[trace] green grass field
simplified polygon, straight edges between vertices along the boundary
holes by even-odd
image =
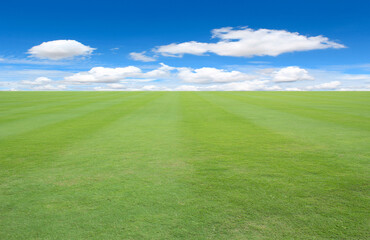
[[[0,92],[0,239],[369,239],[370,190],[369,186],[370,166],[370,93],[364,92]]]

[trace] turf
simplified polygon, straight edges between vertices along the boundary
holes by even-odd
[[[370,239],[369,222],[370,93],[363,92],[0,92],[0,239]]]

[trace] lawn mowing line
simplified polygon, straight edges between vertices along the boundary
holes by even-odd
[[[299,106],[313,108],[341,114],[346,114],[354,116],[358,116],[366,119],[370,118],[369,112],[370,108],[370,103],[368,99],[363,100],[361,105],[358,104],[359,100],[357,101],[348,101],[341,99],[337,99],[333,97],[332,92],[321,92],[322,95],[328,95],[323,98],[317,98],[318,95],[314,95],[309,92],[304,92],[297,96],[295,95],[291,95],[290,92],[278,92],[281,94],[278,95],[274,92],[262,92],[258,95],[256,95],[251,92],[246,93],[240,92],[234,92],[229,94],[243,97],[248,98],[260,99],[260,102],[268,101],[271,100],[275,102],[281,102],[285,104],[289,104],[293,103],[297,107]],[[357,92],[350,95],[353,99],[356,97],[358,93]],[[343,113],[344,108],[347,112]]]
[[[232,239],[232,233],[246,234],[244,231],[249,229],[243,229],[243,220],[246,225],[262,226],[271,216],[264,216],[260,214],[255,203],[246,199],[242,200],[243,196],[233,195],[238,193],[236,186],[240,187],[240,195],[248,185],[251,189],[246,190],[251,194],[263,198],[265,194],[267,199],[271,193],[261,191],[261,185],[266,177],[262,176],[258,176],[258,171],[263,165],[265,171],[274,173],[274,169],[267,166],[271,165],[280,168],[282,167],[272,162],[269,164],[267,148],[257,155],[252,155],[256,148],[261,148],[265,139],[274,144],[274,142],[284,142],[281,136],[261,127],[259,127],[246,119],[228,112],[198,95],[198,100],[192,95],[191,100],[195,103],[189,104],[187,100],[188,106],[181,109],[191,109],[189,113],[184,114],[184,123],[189,126],[184,134],[188,140],[190,146],[195,147],[192,159],[192,163],[197,173],[192,179],[193,185],[197,189],[196,193],[203,195],[202,200],[207,199],[208,210],[202,214],[207,215],[213,215],[222,214],[222,210],[225,205],[230,209],[236,208],[225,216],[220,217],[226,221],[218,223],[215,228],[220,232],[220,228],[225,227],[226,234],[225,235]],[[228,218],[233,219],[237,219],[244,215],[245,219],[241,218],[239,223],[228,222]],[[247,171],[244,176],[240,171],[246,167],[251,168],[251,172]],[[247,136],[254,138],[253,142],[245,141]],[[275,186],[270,188],[277,190],[282,186]],[[222,238],[222,235],[216,235],[212,238]],[[261,198],[258,202],[263,203],[267,201]],[[194,130],[192,127],[192,121],[196,124]],[[245,159],[240,159],[239,155],[243,155]],[[233,136],[224,135],[223,131]],[[253,143],[261,141],[261,145]],[[250,228],[248,233],[250,234],[253,228]],[[240,142],[234,140],[240,138]],[[260,161],[260,163],[254,163],[254,161]],[[290,179],[286,179],[287,185]],[[280,185],[285,184],[281,180]],[[289,229],[287,225],[283,228]],[[205,121],[202,125],[200,121]],[[254,229],[255,234],[258,229]],[[197,112],[198,109],[203,112]],[[285,169],[282,169],[285,175]],[[242,179],[245,180],[244,185]],[[201,211],[206,209],[198,209]],[[266,160],[260,158],[267,158]]]
[[[88,152],[95,155],[95,153],[100,154],[101,150],[112,152],[125,152],[125,145],[117,145],[117,141],[129,141],[132,142],[139,138],[144,138],[150,142],[147,147],[146,145],[141,146],[142,148],[151,147],[145,151],[141,150],[141,152],[150,152],[149,156],[154,158],[157,153],[156,150],[163,150],[154,146],[158,145],[158,140],[163,143],[166,139],[161,137],[166,133],[165,137],[172,136],[175,131],[171,126],[172,124],[177,125],[177,120],[173,121],[167,118],[166,120],[167,124],[160,125],[153,125],[158,122],[161,124],[162,118],[163,117],[159,115],[164,109],[167,116],[169,111],[176,111],[173,106],[177,101],[172,101],[168,102],[172,105],[171,109],[164,108],[168,103],[166,102],[169,94],[159,93],[155,93],[154,98],[138,108],[133,109],[126,114],[121,116],[93,133],[90,137],[76,143],[77,146],[95,144],[95,139],[99,139],[99,141],[105,142],[109,140],[117,138],[116,141],[111,140],[110,141],[115,144],[109,145],[109,147],[117,147],[118,149],[113,150],[101,149],[97,146],[93,147],[91,146],[85,147],[92,150]],[[80,149],[82,147],[77,147],[76,152],[87,152]],[[74,156],[73,151],[68,150],[68,156]],[[168,141],[168,144],[172,145],[176,144],[176,141]],[[159,139],[157,140],[148,140],[151,136]],[[173,152],[175,148],[168,148],[168,152]],[[153,119],[152,122],[148,122],[148,118]],[[158,108],[154,112],[154,108]],[[173,116],[169,116],[170,119]]]
[[[103,228],[105,232],[114,232],[112,218],[119,225],[127,226],[125,231],[120,234],[120,238],[139,238],[138,233],[134,231],[135,226],[140,228],[146,238],[153,238],[153,234],[157,239],[171,239],[171,232],[177,232],[180,225],[178,218],[182,205],[177,202],[185,198],[182,183],[176,182],[184,174],[182,164],[178,162],[182,154],[178,146],[179,141],[178,128],[179,117],[177,96],[171,93],[161,94],[155,93],[158,97],[139,108],[119,118],[95,132],[83,141],[79,141],[69,148],[69,155],[59,154],[56,162],[61,162],[65,164],[39,169],[38,174],[40,181],[30,188],[45,184],[50,189],[44,193],[54,193],[58,189],[59,196],[52,202],[52,206],[63,203],[68,206],[65,202],[70,202],[78,206],[82,203],[84,194],[90,189],[88,202],[98,203],[98,207],[101,211],[105,205],[109,206],[102,212],[93,209],[88,212],[81,211],[82,220],[77,223],[80,229],[90,228],[86,219],[98,219],[103,224],[97,228]],[[150,236],[153,221],[160,222],[164,230],[157,228]],[[48,201],[51,196],[46,196],[40,201],[35,201],[36,207]],[[74,231],[67,230],[76,225],[65,222],[64,229],[73,234]],[[56,217],[63,217],[62,213],[55,212]],[[139,155],[132,159],[131,152]],[[43,211],[52,213],[52,209],[47,209]],[[94,238],[103,237],[97,233]],[[139,220],[146,217],[145,222]],[[67,214],[69,209],[63,209]],[[107,218],[111,221],[101,221]],[[38,180],[32,178],[33,183]],[[84,151],[89,148],[93,151]],[[81,230],[85,237],[86,232]],[[72,189],[73,193],[67,194]],[[142,145],[136,145],[138,141]],[[73,160],[74,166],[70,165]],[[69,238],[74,238],[72,234]],[[92,194],[101,192],[101,194]],[[59,183],[63,183],[62,187]]]
[[[29,97],[23,100],[23,102],[27,103],[27,106],[21,108],[19,104],[11,109],[9,109],[10,107],[3,103],[0,104],[0,108],[4,108],[3,112],[0,111],[0,123],[11,120],[4,117],[11,117],[15,119],[24,117],[22,115],[28,114],[30,112],[34,113],[46,109],[50,107],[60,107],[67,106],[72,103],[85,101],[90,103],[92,99],[93,102],[109,99],[113,97],[110,95],[103,95],[99,96],[91,95],[85,96],[82,100],[80,95],[79,98],[70,98],[74,95],[68,95],[62,98],[56,98],[52,100],[48,97],[44,99],[39,100],[37,104],[29,99]],[[17,99],[16,103],[21,103],[21,99]],[[85,92],[78,94],[86,94]],[[37,91],[35,94],[39,94]],[[39,95],[36,96],[40,97]],[[1,97],[1,91],[0,94]],[[41,96],[44,97],[46,96]]]
[[[277,168],[278,172],[282,171],[283,174],[286,178],[287,182],[281,181],[284,179],[279,179],[279,184],[270,189],[271,193],[267,194],[265,198],[279,193],[272,193],[277,190],[290,195],[293,199],[298,198],[308,202],[301,202],[302,206],[295,210],[293,204],[290,214],[302,214],[302,217],[310,212],[311,216],[302,221],[298,218],[297,221],[290,222],[292,230],[300,229],[303,232],[296,234],[310,238],[316,235],[311,235],[313,229],[306,225],[308,220],[315,226],[315,218],[319,218],[322,213],[324,218],[319,221],[328,221],[325,215],[330,214],[326,211],[336,211],[335,206],[340,210],[350,204],[357,208],[363,219],[367,215],[364,211],[366,204],[366,197],[360,192],[354,190],[355,186],[361,188],[365,189],[363,185],[368,174],[368,170],[364,169],[364,165],[359,166],[357,163],[349,162],[342,163],[342,159],[333,158],[332,153],[312,151],[315,149],[309,149],[308,154],[304,154],[307,150],[303,149],[302,154],[298,151],[290,156],[280,155],[281,150],[275,149],[279,152],[271,152],[273,157],[271,164],[275,164],[274,161],[278,159],[277,165],[271,165]],[[332,228],[330,229],[331,235],[325,235],[326,237],[345,236],[340,234],[346,234],[346,229],[336,227],[335,222],[340,219],[344,220],[339,213],[330,216],[334,219],[329,221]],[[352,225],[358,221],[355,213],[347,212],[346,224]],[[279,198],[274,198],[274,201],[287,204],[287,211],[292,203],[284,195]],[[317,208],[317,201],[321,202],[322,207],[313,211],[319,216],[312,216],[312,209],[308,212],[303,211],[309,206]],[[224,131],[231,133],[232,126],[225,125],[223,130],[221,124],[216,125],[222,129],[213,131]],[[356,236],[363,236],[365,225],[363,225],[361,231],[351,233],[354,235],[348,235],[349,238]],[[272,137],[281,135],[270,131],[269,136],[262,136],[262,140],[268,140]],[[208,150],[211,157],[213,149],[220,149],[220,153],[225,152],[220,146],[215,145]],[[254,180],[258,179],[261,181],[269,179],[262,175],[253,177],[249,180]],[[238,145],[234,146],[231,143],[230,147],[234,147],[237,152],[244,147]],[[236,119],[231,122],[240,128],[241,133],[244,125],[238,125]],[[224,184],[223,182],[228,180],[227,174],[224,178],[219,180],[220,184]],[[215,142],[215,139],[203,139],[204,142]],[[278,217],[286,211],[281,208],[278,212]],[[219,108],[219,102],[211,104],[215,108]],[[217,119],[213,121],[221,121],[221,117],[213,116]],[[267,208],[271,202],[266,202],[263,206]],[[196,93],[204,98],[205,93]],[[283,140],[288,137],[282,136],[277,138]],[[237,163],[237,159],[233,158],[232,164]],[[234,115],[239,118],[244,118],[233,113],[227,113]],[[296,157],[302,157],[304,159],[296,161]],[[289,138],[291,143],[297,143],[293,139]],[[221,159],[217,161],[218,157],[213,161],[222,163]],[[353,193],[348,195],[343,189]],[[203,116],[211,115],[204,111]],[[259,153],[262,155],[267,150],[260,149],[264,152]],[[207,125],[199,129],[201,132]],[[252,194],[258,195],[262,193],[257,192]],[[214,176],[209,181],[215,181]],[[295,182],[295,188],[293,188],[292,182]],[[352,205],[358,201],[358,206]],[[222,177],[222,174],[218,174],[217,177]],[[289,226],[282,227],[287,230]],[[315,182],[315,176],[319,177]],[[219,185],[214,189],[220,189]],[[263,198],[259,202],[264,203]],[[222,111],[228,112],[226,108]],[[269,170],[266,165],[264,169]],[[272,232],[281,232],[282,228],[278,231]],[[271,144],[276,144],[273,140]],[[258,144],[254,147],[258,149]],[[286,192],[289,188],[291,192]],[[261,128],[266,129],[262,126],[258,126]],[[263,169],[261,164],[260,171]],[[270,222],[269,226],[274,225]],[[259,139],[256,135],[256,141]],[[251,133],[246,132],[249,136]],[[283,160],[288,157],[287,161]],[[232,139],[236,139],[235,135]],[[224,141],[228,141],[227,137]],[[239,168],[243,168],[240,164]],[[288,219],[292,219],[291,215]],[[302,145],[307,147],[307,144]],[[319,230],[324,232],[324,229]],[[231,107],[232,101],[229,105]],[[197,106],[200,104],[193,104]],[[209,107],[203,109],[210,109]],[[292,160],[288,159],[294,157]],[[331,193],[328,192],[329,188]],[[248,154],[248,151],[244,153]],[[295,175],[289,175],[293,173]],[[232,174],[230,177],[232,180]],[[248,146],[247,144],[244,148]]]
[[[325,149],[329,147],[338,154],[343,153],[352,154],[353,152],[365,154],[361,157],[364,158],[369,154],[360,150],[366,149],[366,146],[370,140],[370,136],[367,131],[361,131],[360,129],[350,128],[337,124],[330,123],[326,121],[311,118],[307,117],[303,117],[293,113],[288,113],[272,109],[267,106],[260,106],[256,104],[248,102],[242,99],[236,99],[232,96],[228,96],[217,93],[201,93],[205,96],[214,100],[214,102],[223,107],[228,111],[241,116],[252,120],[259,125],[263,126],[283,135],[291,137],[297,141],[309,143],[315,146],[325,146]],[[227,108],[223,105],[225,105],[219,98],[215,98],[215,96],[222,97],[226,101],[233,102],[233,104],[230,103]],[[239,109],[232,105],[240,105]],[[274,119],[273,123],[269,118]]]
[[[293,123],[288,124],[289,132],[286,132],[279,123],[275,128],[274,124],[269,122],[260,124],[263,119],[256,120],[254,116],[249,116],[251,113],[260,114],[267,118],[271,117],[273,119],[277,120],[276,113],[275,115],[271,115],[270,111],[267,112],[260,109],[248,106],[247,111],[248,115],[244,114],[245,105],[238,107],[239,104],[233,100],[227,100],[222,102],[220,98],[212,98],[212,94],[208,93],[199,93],[215,104],[215,106],[220,107],[232,114],[249,120],[261,127],[285,138],[296,144],[296,148],[302,148],[299,146],[305,146],[303,150],[309,154],[314,154],[319,153],[328,157],[323,163],[322,161],[318,164],[329,167],[326,172],[331,172],[331,168],[335,169],[336,166],[340,167],[343,173],[347,171],[356,172],[358,176],[365,176],[369,174],[368,161],[368,157],[370,153],[368,150],[365,151],[367,143],[365,139],[356,137],[349,143],[344,137],[342,141],[336,139],[334,144],[332,139],[322,139],[322,135],[305,138],[298,136],[308,136],[314,134],[313,131],[304,132],[300,134],[295,133],[302,129],[298,125],[298,129],[294,128],[294,133],[291,128],[295,124]],[[357,141],[358,143],[351,147],[352,141]],[[292,117],[290,115],[288,119],[293,119],[293,122],[298,122]],[[310,156],[311,161],[316,157]],[[369,136],[365,134],[365,138],[369,138]],[[296,156],[300,154],[292,154]],[[340,142],[341,146],[338,146]]]
[[[365,92],[355,91],[356,92],[346,91],[344,95],[351,95],[351,99],[347,98],[344,100],[341,92],[331,91],[308,91],[298,92],[276,91],[271,92],[264,92],[271,94],[275,96],[284,98],[288,96],[288,97],[293,98],[299,102],[300,101],[308,100],[310,102],[315,102],[316,100],[325,102],[326,101],[330,101],[334,100],[335,102],[342,103],[350,103],[359,108],[364,107],[364,109],[368,109],[368,103],[369,99],[368,96],[369,92],[363,91]],[[254,92],[249,92],[248,96],[251,95],[258,96],[258,91]]]
[[[71,108],[65,108],[61,111],[60,109],[54,109],[46,114],[43,114],[34,116],[30,116],[21,120],[13,121],[0,125],[0,139],[8,138],[14,136],[32,131],[36,129],[42,128],[56,123],[81,116],[98,110],[103,109],[108,106],[119,104],[124,101],[128,101],[132,98],[137,98],[143,94],[133,93],[125,96],[121,99],[112,99],[101,102],[80,102],[75,106]]]
[[[42,164],[55,164],[53,155],[59,155],[68,152],[68,146],[76,141],[81,141],[87,138],[91,135],[91,131],[97,131],[104,126],[117,119],[123,114],[128,114],[132,111],[145,105],[156,97],[149,94],[140,94],[125,98],[118,103],[114,104],[102,109],[96,109],[92,112],[85,113],[75,117],[32,131],[26,134],[3,141],[2,145],[4,150],[0,154],[1,164],[4,169],[9,169],[8,174],[15,177],[15,171],[21,172],[23,177],[26,168],[27,172],[31,170],[37,171]],[[127,101],[141,97],[135,101],[131,101],[131,109],[126,105],[124,110],[112,115],[112,110],[119,108],[122,104],[127,104]],[[20,151],[15,151],[10,147],[16,143],[21,148]],[[51,145],[46,150],[45,147]],[[18,168],[14,169],[15,165]],[[88,122],[84,121],[85,118]],[[51,143],[49,139],[52,139]],[[14,171],[10,171],[12,168]]]

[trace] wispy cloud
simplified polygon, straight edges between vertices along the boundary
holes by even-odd
[[[64,65],[68,64],[67,62],[63,61],[58,61],[42,60],[38,60],[30,58],[23,58],[5,57],[1,57],[0,60],[0,64],[22,65],[56,65],[54,66],[60,65]]]
[[[136,61],[149,62],[153,62],[157,60],[153,57],[150,57],[145,55],[146,51],[142,51],[144,52],[133,52],[129,54],[131,58],[132,59]]]

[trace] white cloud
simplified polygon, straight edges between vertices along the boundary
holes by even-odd
[[[162,63],[160,63],[161,67],[158,67],[160,68],[148,72],[143,74],[142,77],[145,78],[169,78],[171,75],[171,71],[177,69],[175,68]]]
[[[357,80],[370,81],[370,74],[346,74],[340,78],[343,78],[341,79],[348,80]]]
[[[84,72],[80,72],[64,78],[66,81],[72,83],[115,83],[123,81],[151,81],[162,78],[169,78],[171,75],[170,71],[176,68],[174,68],[161,63],[160,67],[154,70],[146,72],[142,72],[140,68],[134,66],[130,66],[118,68],[94,67],[90,71]]]
[[[142,52],[134,52],[130,53],[130,56],[133,60],[138,61],[147,62],[151,62],[156,61],[156,59],[152,57],[146,56],[145,54],[146,52],[144,51]]]
[[[32,81],[26,80],[21,82],[21,84],[30,85],[42,85],[47,84],[52,82],[53,81],[49,78],[45,77],[40,77],[36,78],[36,79]]]
[[[237,82],[218,84],[204,86],[204,85],[200,86],[188,85],[182,85],[173,89],[176,91],[275,91],[282,90],[282,88],[278,86],[269,86],[267,85],[268,81],[262,80],[255,80],[251,81],[247,81]]]
[[[40,91],[56,91],[65,90],[67,88],[66,85],[57,85],[48,84],[44,85],[38,86],[32,88],[33,90]]]
[[[141,73],[141,69],[137,67],[131,66],[127,66],[129,67],[116,68],[94,67],[90,71],[86,72],[80,72],[75,74],[71,76],[65,77],[66,81],[74,83],[113,83],[118,82],[125,79],[129,77],[138,77]]]
[[[59,60],[61,59],[72,58],[76,56],[86,56],[91,54],[95,49],[85,45],[77,41],[73,40],[57,40],[53,41],[43,42],[42,44],[35,46],[28,50],[28,52],[31,56],[43,59]]]
[[[332,81],[330,82],[324,83],[312,86],[309,86],[305,88],[308,90],[334,90],[338,88],[341,84],[341,82],[337,81]]]
[[[286,88],[285,91],[304,91],[302,89],[295,87],[289,87],[291,88]]]
[[[108,87],[114,89],[123,89],[126,87],[124,86],[126,85],[117,83],[113,83],[111,84],[107,84]]]
[[[47,60],[41,60],[26,58],[17,58],[9,57],[7,58],[0,58],[0,64],[5,64],[12,65],[16,64],[23,65],[65,65],[68,63],[64,62],[59,62]]]
[[[304,80],[314,80],[314,78],[308,74],[308,71],[304,69],[294,66],[290,66],[281,69],[273,73],[273,81],[278,82],[292,82]]]
[[[368,74],[348,74],[317,69],[309,69],[309,72],[301,68],[292,66],[283,68],[276,68],[236,67],[228,66],[224,69],[207,67],[200,68],[178,67],[172,67],[162,63],[156,68],[152,69],[148,69],[131,66],[117,68],[95,67],[90,70],[73,74],[66,72],[62,74],[58,71],[13,71],[10,75],[5,72],[0,70],[0,89],[39,90],[88,90],[113,91],[267,91],[280,91],[284,90],[289,91],[341,90],[368,90]],[[313,81],[299,81],[301,80],[315,80]],[[286,82],[281,86],[279,82]],[[18,78],[14,79],[17,74]],[[150,84],[146,82],[153,82]]]
[[[370,91],[370,85],[366,85],[368,86],[356,87],[348,87],[336,89],[339,91]]]
[[[32,81],[28,80],[20,81],[18,87],[25,88],[29,90],[44,91],[53,91],[66,90],[67,88],[67,86],[63,84],[59,84],[62,82],[58,81],[54,81],[47,77],[39,77]]]
[[[199,87],[198,86],[188,85],[182,85],[180,86],[175,88],[174,90],[177,91],[199,91]]]
[[[285,53],[299,51],[305,51],[318,49],[337,48],[344,48],[345,46],[330,40],[326,37],[322,36],[316,36],[310,37],[302,35],[296,32],[290,32],[283,30],[277,30],[263,29],[255,30],[248,28],[234,29],[230,27],[215,29],[212,32],[212,38],[216,38],[221,39],[215,43],[206,43],[193,41],[180,43],[174,43],[167,45],[160,46],[155,48],[154,51],[163,55],[164,56],[183,56],[184,54],[203,55],[207,53],[213,53],[222,56],[246,57],[261,56],[276,56]]]
[[[177,68],[179,72],[177,73],[178,78],[186,82],[199,83],[209,83],[216,82],[220,83],[240,81],[251,80],[255,78],[255,76],[247,74],[237,71],[227,71],[223,69],[211,68],[207,67],[196,69],[187,68],[183,67],[184,68]]]
[[[269,86],[267,85],[268,81],[256,80],[252,80],[254,81],[249,81],[237,82],[222,84],[212,85],[204,88],[201,90],[218,91],[273,91],[280,90],[282,89],[278,86]]]

